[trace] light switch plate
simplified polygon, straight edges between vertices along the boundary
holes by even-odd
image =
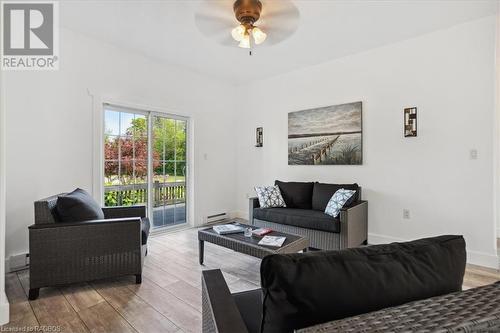
[[[478,157],[478,153],[477,149],[471,149],[470,152],[470,159],[472,160],[476,160]]]

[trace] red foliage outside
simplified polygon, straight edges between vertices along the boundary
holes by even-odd
[[[122,181],[127,181],[132,180],[133,174],[133,167],[135,163],[135,177],[140,178],[147,176],[147,153],[148,149],[147,138],[143,137],[136,138],[130,137],[117,137],[111,140],[106,140],[104,154],[107,161],[105,164],[105,173],[106,177],[118,175],[118,161],[119,153],[118,148],[120,145],[121,165],[121,169]],[[156,168],[160,165],[158,152],[153,152],[153,168]]]

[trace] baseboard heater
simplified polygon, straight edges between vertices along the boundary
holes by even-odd
[[[226,213],[220,213],[218,214],[210,215],[206,217],[205,222],[205,224],[212,224],[220,222],[221,220],[228,219],[228,214]]]

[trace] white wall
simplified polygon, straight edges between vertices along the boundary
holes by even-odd
[[[489,17],[409,40],[254,83],[239,89],[248,102],[239,119],[238,141],[238,209],[245,215],[247,211],[247,194],[253,195],[253,185],[269,184],[276,179],[287,180],[333,182],[358,182],[363,188],[364,198],[369,201],[369,242],[374,243],[410,239],[439,234],[463,234],[466,238],[469,262],[494,267],[498,264],[495,247],[494,181],[495,47],[495,17]],[[363,166],[287,166],[287,112],[354,101],[363,101]],[[403,138],[403,107],[418,107],[418,138]],[[256,126],[264,126],[264,148],[254,148]],[[411,220],[402,220],[402,208],[410,208]],[[471,148],[478,149],[478,160],[471,160],[468,155]]]
[[[496,29],[496,111],[496,120],[495,122],[496,126],[495,130],[496,134],[495,138],[496,146],[496,161],[495,167],[497,171],[496,174],[496,180],[495,184],[497,192],[495,197],[496,205],[496,211],[497,229],[496,234],[497,238],[500,238],[500,171],[500,115],[500,11],[497,16]],[[498,2],[500,5],[500,0]]]
[[[9,320],[9,304],[5,292],[5,241],[6,219],[6,174],[5,170],[6,162],[5,164],[6,156],[6,141],[5,132],[6,128],[5,105],[5,96],[4,73],[0,70],[0,325],[6,324]]]
[[[6,72],[7,144],[9,148],[7,154],[7,257],[28,251],[28,226],[33,223],[33,201],[78,187],[92,189],[93,128],[92,123],[93,101],[88,90],[98,99],[105,98],[128,103],[154,106],[192,117],[194,129],[194,190],[195,201],[193,222],[200,223],[204,215],[233,210],[235,206],[235,177],[236,169],[235,154],[233,98],[234,88],[194,73],[160,63],[84,36],[66,29],[61,29],[61,41],[60,70],[52,72]]]

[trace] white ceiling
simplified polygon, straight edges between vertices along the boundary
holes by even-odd
[[[372,48],[399,41],[468,21],[495,14],[497,9],[497,0],[386,0],[382,1],[366,0],[297,0],[293,1],[301,13],[297,31],[286,40],[276,45],[268,46],[262,45],[257,47],[251,58],[246,51],[235,46],[224,46],[204,36],[196,27],[195,14],[200,5],[199,0],[131,1],[102,1],[67,1],[61,3],[61,25],[96,38],[168,63],[186,67],[194,71],[235,83],[264,78],[352,54]],[[265,8],[266,2],[282,0],[261,0]]]

